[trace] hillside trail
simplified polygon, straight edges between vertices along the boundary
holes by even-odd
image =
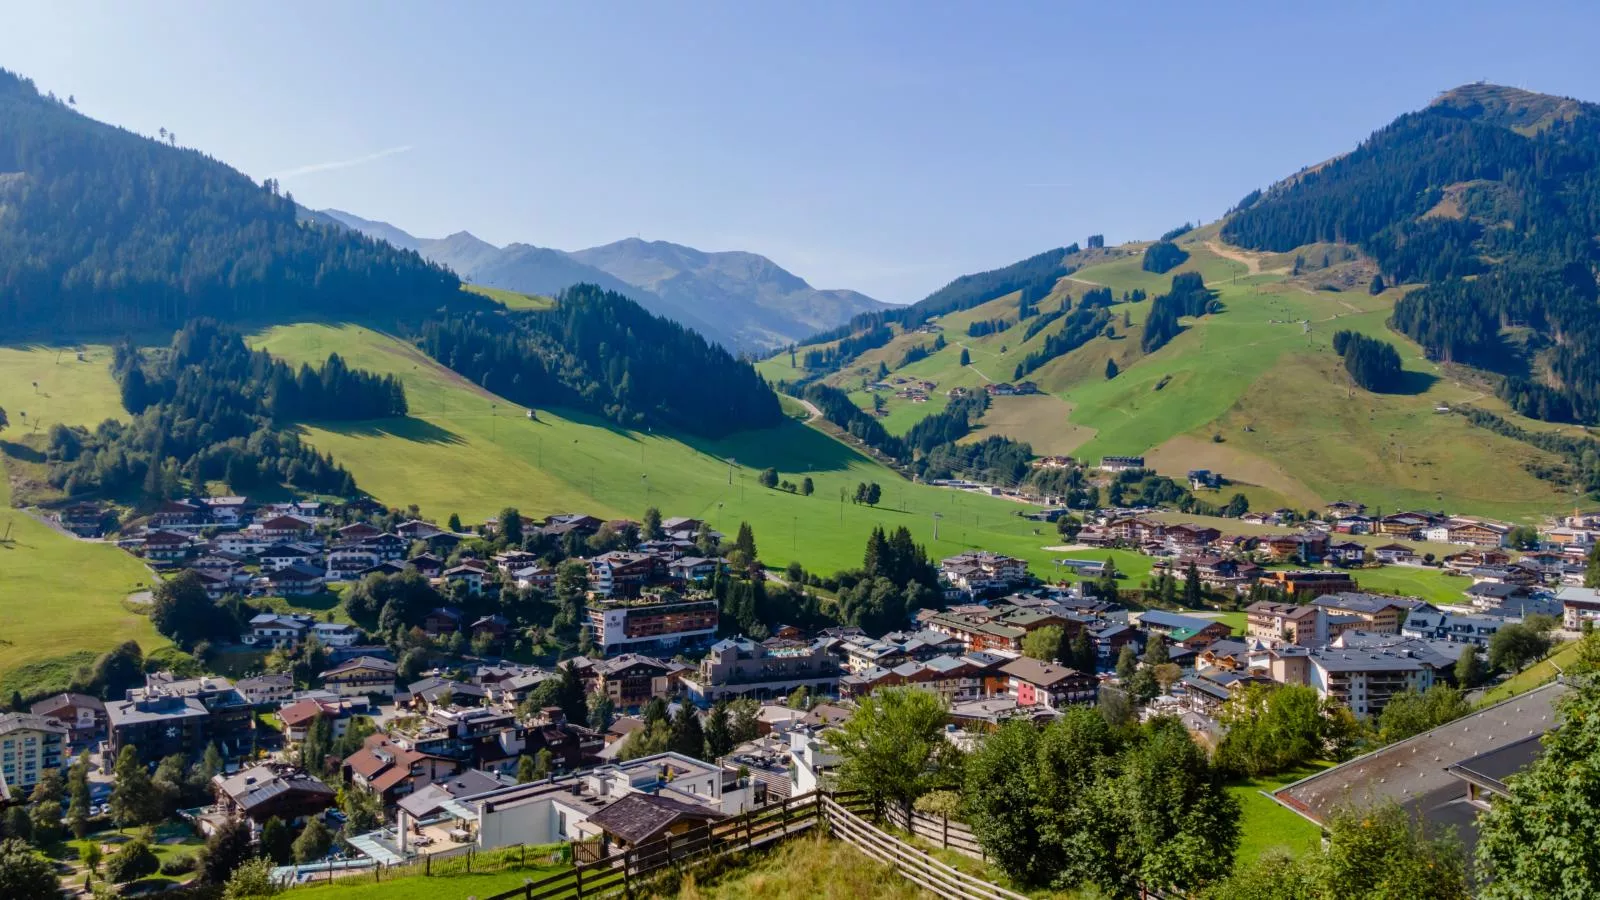
[[[969,362],[967,367],[977,374],[986,381],[992,384],[996,382],[980,370],[973,364]],[[957,342],[957,345],[971,353],[972,349],[962,342]]]
[[[813,402],[798,397],[793,397],[808,411],[808,418],[805,424],[810,424],[823,416],[820,410]]]
[[[1246,266],[1248,275],[1256,275],[1262,272],[1259,257],[1235,248],[1229,247],[1214,239],[1205,241],[1204,245],[1207,249],[1219,256],[1242,264]]]

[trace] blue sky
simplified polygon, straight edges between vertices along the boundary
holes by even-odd
[[[891,301],[914,301],[959,274],[994,267],[1101,231],[1112,241],[1149,237],[1185,220],[1213,219],[1250,189],[1342,151],[1401,112],[1425,105],[1438,91],[1478,78],[1600,101],[1600,8],[1591,3],[1028,3],[359,3],[355,2],[89,3],[38,0],[6,4],[0,63],[78,101],[80,111],[149,134],[160,128],[258,178],[274,175],[307,206],[341,208],[431,237],[466,229],[485,239],[574,249],[631,236],[763,253],[820,287],[852,287]]]

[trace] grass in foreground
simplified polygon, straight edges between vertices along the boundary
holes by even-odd
[[[912,900],[926,895],[889,868],[869,858],[843,842],[808,836],[789,840],[770,853],[759,856],[725,857],[698,868],[676,883],[649,896],[661,898],[676,897],[685,900],[742,900],[759,897],[769,900]]]
[[[1246,866],[1256,861],[1264,851],[1277,847],[1284,848],[1297,855],[1317,847],[1320,841],[1320,830],[1308,820],[1283,807],[1262,793],[1276,790],[1328,767],[1330,763],[1318,762],[1274,776],[1238,781],[1228,785],[1226,789],[1239,802],[1241,809],[1240,829],[1241,838],[1235,861],[1236,867]]]
[[[468,897],[482,897],[519,887],[527,881],[538,881],[571,867],[566,864],[542,864],[485,874],[411,875],[374,881],[372,874],[335,878],[332,882],[309,884],[292,888],[281,895],[288,900],[437,900],[464,900]]]

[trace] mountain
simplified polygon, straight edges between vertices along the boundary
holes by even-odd
[[[570,254],[573,258],[708,318],[737,317],[731,326],[743,344],[768,348],[796,341],[812,333],[844,323],[860,313],[884,309],[887,305],[852,290],[819,290],[762,255],[741,251],[707,252],[672,243],[632,238]]]
[[[852,290],[818,290],[761,255],[744,252],[705,252],[677,244],[630,239],[573,253],[515,242],[500,248],[463,231],[442,239],[417,238],[394,226],[330,208],[319,213],[367,235],[422,254],[428,260],[444,265],[473,283],[525,293],[553,295],[574,284],[589,283],[631,298],[652,312],[673,319],[734,350],[764,351],[841,324],[858,314],[887,306]]]
[[[331,316],[408,314],[460,300],[459,282],[453,274],[410,253],[344,231],[301,222],[292,199],[203,154],[89,119],[53,97],[41,96],[31,82],[0,69],[0,328],[28,331],[177,324],[191,317],[260,318],[302,312]]]
[[[1282,252],[1321,241],[1355,244],[1377,263],[1383,284],[1420,284],[1396,304],[1391,326],[1423,345],[1433,359],[1477,367],[1496,374],[1496,393],[1519,413],[1552,421],[1600,422],[1600,305],[1595,273],[1600,257],[1595,237],[1600,220],[1600,106],[1489,84],[1472,84],[1444,93],[1425,109],[1399,117],[1349,153],[1250,196],[1224,225],[1222,236],[1241,247]]]

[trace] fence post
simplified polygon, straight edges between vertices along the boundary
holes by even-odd
[[[943,815],[943,831],[941,845],[944,849],[949,849],[949,844],[948,838],[949,832],[949,821],[948,814]]]
[[[582,874],[583,870],[581,864],[573,869],[575,880],[575,896],[581,900],[583,895],[582,884]]]
[[[790,799],[786,798],[780,807],[783,834],[787,835],[788,831],[789,805]]]
[[[466,854],[466,865],[467,873],[471,875],[472,869],[472,862],[473,852],[471,848],[469,847]]]
[[[425,865],[425,877],[431,876],[431,854],[424,855]]]
[[[672,835],[669,831],[665,836],[665,844],[666,864],[675,866],[676,862],[673,856],[672,847]],[[710,839],[710,835],[708,830],[708,844]]]
[[[526,853],[527,845],[523,844],[519,845],[520,855],[520,862],[519,867],[526,868]]]

